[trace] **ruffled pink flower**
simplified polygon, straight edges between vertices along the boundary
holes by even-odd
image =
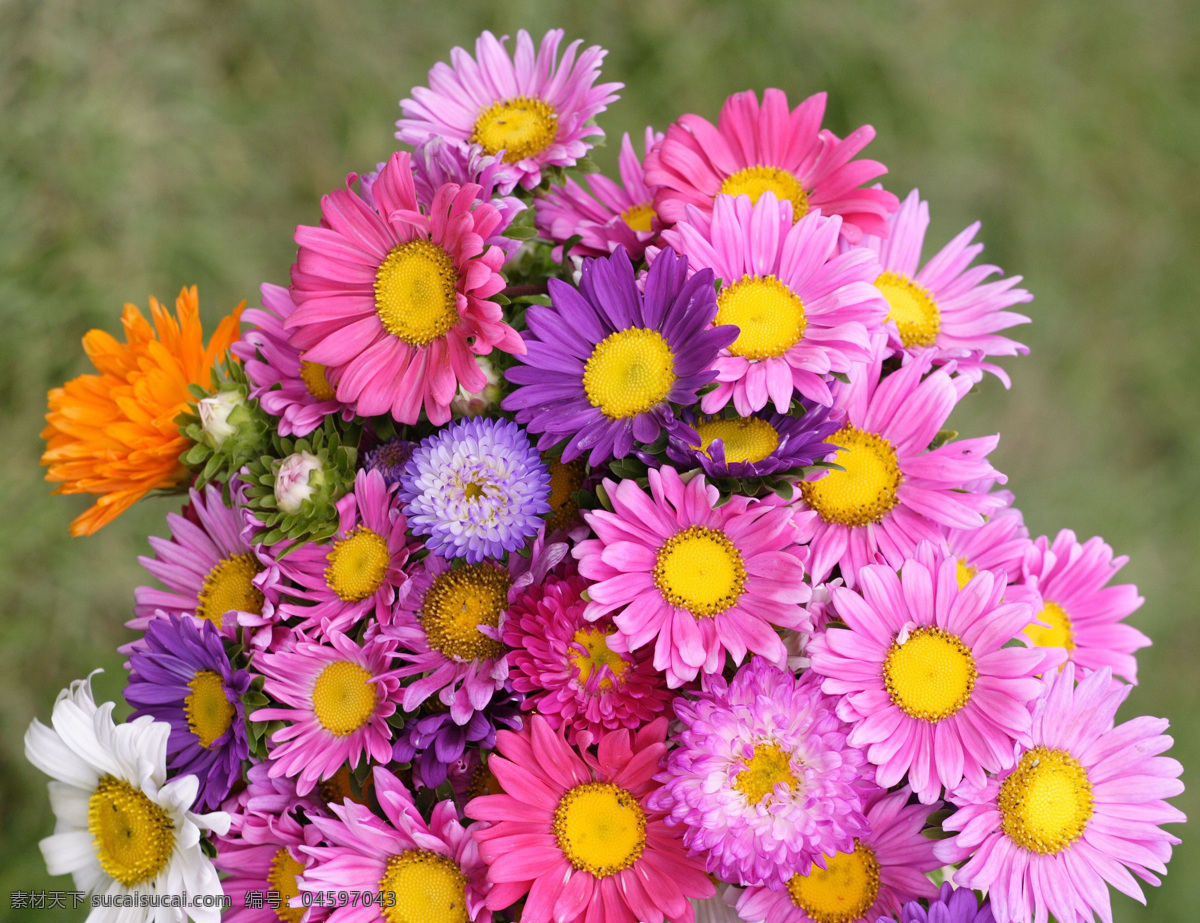
[[[649,497],[634,480],[603,481],[613,512],[594,510],[583,515],[598,538],[578,543],[572,550],[582,575],[592,581],[585,617],[593,621],[610,614],[618,630],[608,641],[616,652],[635,651],[654,642],[653,667],[666,673],[669,687],[675,688],[699,675],[722,672],[726,651],[740,664],[748,650],[782,668],[788,653],[775,627],[811,629],[804,607],[812,592],[803,579],[802,547],[814,520],[810,515],[796,515],[776,496],[758,500],[736,495],[718,508],[719,491],[698,474],[685,484],[673,467],[649,470]]]
[[[302,826],[289,813],[267,819],[262,825],[247,829],[242,835],[218,839],[214,866],[227,876],[222,880],[222,888],[231,905],[221,918],[232,923],[278,923],[299,893],[297,878],[313,860],[299,851],[302,844],[312,845],[320,840],[318,829],[311,825]],[[324,907],[313,907],[304,919],[308,923],[326,919],[328,912]],[[301,913],[302,902],[296,899],[294,913]],[[249,893],[257,893],[258,900],[246,900]]]
[[[291,344],[302,350],[302,359],[324,365],[336,386],[336,399],[352,406],[360,417],[389,413],[399,422],[415,424],[423,408],[431,423],[439,425],[450,420],[450,402],[460,384],[472,393],[482,391],[488,382],[474,357],[498,349],[519,355],[525,352],[520,335],[504,322],[500,306],[489,299],[506,285],[498,270],[505,259],[501,249],[483,245],[502,219],[494,205],[478,200],[479,185],[441,185],[427,214],[419,210],[409,153],[396,152],[373,184],[374,209],[347,187],[322,197],[323,222],[321,227],[298,226],[295,236],[300,251],[292,270],[292,294],[298,306],[285,322]]]
[[[820,127],[827,101],[824,92],[811,96],[789,113],[786,94],[780,89],[766,89],[761,107],[754,91],[744,91],[726,99],[716,127],[698,115],[686,114],[668,128],[664,142],[647,156],[646,177],[648,184],[659,187],[655,197],[655,209],[665,222],[685,221],[687,205],[709,212],[718,194],[748,194],[754,199],[767,190],[792,201],[796,220],[812,209],[844,218],[841,230],[849,241],[856,244],[863,234],[887,235],[886,215],[898,208],[898,198],[882,189],[859,187],[887,172],[884,164],[871,160],[852,160],[876,134],[871,126],[862,126],[843,139]]]

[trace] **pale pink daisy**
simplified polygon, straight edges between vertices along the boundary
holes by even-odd
[[[867,234],[861,245],[877,253],[883,271],[874,282],[890,304],[887,326],[895,348],[910,351],[932,349],[936,365],[955,358],[957,371],[978,382],[985,371],[996,375],[1008,387],[1011,381],[1001,368],[983,360],[988,356],[1028,355],[1028,348],[998,332],[1031,321],[1025,316],[1006,309],[1034,298],[1027,290],[1016,288],[1021,276],[984,281],[1002,270],[994,265],[969,266],[984,246],[972,241],[980,226],[979,221],[969,226],[922,266],[920,259],[929,220],[928,205],[914,188],[890,220],[890,232],[883,238]]]
[[[232,904],[221,918],[229,923],[315,923],[326,918],[328,911],[323,907],[313,907],[307,913],[299,900],[292,906],[292,899],[299,897],[298,878],[312,860],[298,849],[303,843],[314,844],[321,840],[317,828],[311,825],[301,826],[293,816],[286,814],[268,818],[260,825],[247,828],[238,835],[218,839],[214,866],[226,876],[222,882],[223,891]]]
[[[596,753],[575,751],[537,715],[521,733],[502,731],[498,736],[498,751],[488,762],[504,793],[477,797],[465,806],[467,816],[486,822],[472,828],[493,885],[486,906],[498,911],[524,896],[521,923],[572,923],[586,920],[592,923],[694,923],[691,898],[708,898],[715,890],[699,859],[688,857],[680,839],[667,828],[660,813],[648,806],[648,798],[657,787],[653,777],[666,753],[666,720],[660,717],[634,734],[627,730],[611,731],[600,738]]]
[[[585,617],[593,621],[610,614],[617,629],[608,643],[616,652],[635,651],[654,642],[653,667],[666,673],[669,687],[675,688],[703,673],[721,673],[727,651],[739,665],[749,650],[782,667],[788,653],[775,628],[811,628],[804,608],[812,589],[803,579],[802,546],[812,529],[812,514],[795,513],[775,495],[759,500],[736,495],[718,507],[719,491],[698,474],[685,483],[673,467],[665,466],[648,471],[649,497],[634,480],[603,481],[613,511],[593,510],[583,516],[598,538],[582,541],[572,549],[582,575],[592,581]]]
[[[940,805],[906,805],[911,793],[906,785],[892,793],[878,789],[867,802],[866,817],[869,832],[855,839],[852,849],[821,857],[808,871],[792,875],[782,890],[772,890],[764,885],[748,887],[737,902],[737,912],[750,923],[871,923],[884,914],[899,914],[902,905],[911,900],[936,898],[939,890],[926,875],[943,864],[934,854],[934,842],[922,833],[932,814]]]
[[[779,413],[788,413],[794,392],[829,407],[834,401],[826,380],[831,373],[844,373],[872,358],[870,333],[880,330],[888,305],[873,283],[879,271],[873,252],[862,248],[839,252],[838,239],[842,219],[808,215],[793,223],[792,205],[769,191],[753,202],[748,196],[719,196],[710,213],[688,206],[687,221],[663,232],[663,241],[688,258],[690,272],[709,267],[722,282],[715,323],[738,326],[740,335],[716,359],[718,387],[702,398],[701,409],[713,414],[732,400],[739,415],[746,417],[772,403]]]
[[[654,209],[665,222],[685,221],[688,204],[709,212],[717,196],[748,194],[754,202],[767,190],[793,203],[793,217],[798,220],[812,208],[845,219],[840,231],[854,244],[865,234],[886,235],[888,228],[886,215],[898,208],[898,198],[882,189],[860,187],[886,172],[886,166],[873,160],[852,160],[876,134],[871,126],[862,126],[843,139],[820,127],[826,104],[826,93],[813,95],[789,112],[786,94],[780,89],[766,89],[760,106],[755,92],[748,90],[729,97],[723,105],[716,127],[698,115],[686,114],[668,128],[664,142],[649,153],[646,162],[646,182],[657,187]]]
[[[322,197],[322,227],[297,226],[295,239],[300,251],[292,270],[292,295],[298,307],[284,322],[292,345],[302,350],[302,360],[325,365],[336,384],[336,398],[364,417],[388,413],[401,423],[416,424],[423,408],[431,423],[440,425],[450,420],[450,403],[460,384],[470,392],[482,392],[488,381],[474,358],[497,349],[523,355],[525,347],[518,333],[504,322],[500,306],[489,299],[505,287],[499,271],[505,254],[484,243],[503,219],[495,207],[478,199],[479,185],[441,185],[427,214],[419,210],[409,153],[397,152],[391,157],[372,186],[373,208],[347,187]]]
[[[969,529],[945,528],[944,532],[948,548],[958,561],[958,577],[960,588],[981,569],[1004,574],[1009,584],[1019,583],[1023,577],[1024,560],[1033,545],[1019,509],[1011,506],[1006,507],[988,516],[983,526]],[[995,493],[1011,504],[1013,498],[1009,492],[1001,491]]]
[[[382,764],[390,761],[392,731],[386,719],[395,713],[400,681],[388,673],[391,645],[378,639],[359,645],[336,630],[328,632],[322,644],[313,643],[297,633],[293,642],[276,651],[258,655],[252,666],[267,679],[262,691],[279,705],[259,709],[249,716],[251,721],[281,721],[285,724],[270,736],[271,775],[295,778],[298,795],[306,795],[322,781],[332,778],[344,762],[356,766],[364,759]]]
[[[497,37],[487,30],[476,41],[474,58],[462,47],[452,49],[450,66],[440,61],[429,71],[429,86],[413,88],[412,97],[399,102],[404,117],[397,122],[396,138],[417,148],[436,137],[479,144],[488,155],[501,154],[526,190],[541,183],[543,167],[571,167],[593,147],[591,139],[604,135],[600,128],[589,122],[615,100],[620,83],[596,84],[605,50],[592,45],[579,54],[580,40],[573,41],[558,58],[563,29],[548,30],[536,52],[530,34],[520,29],[512,58],[505,47],[508,36]]]
[[[627,133],[623,138],[618,161],[620,184],[598,173],[586,178],[587,189],[568,177],[562,187],[553,187],[535,202],[537,227],[544,237],[561,245],[577,234],[582,239],[571,249],[571,255],[596,257],[607,256],[622,245],[632,260],[640,260],[659,228],[653,205],[653,190],[646,184],[642,164]],[[645,131],[644,151],[648,152],[664,137],[648,126]]]
[[[1031,717],[1028,706],[1042,691],[1037,675],[1063,662],[1062,650],[1007,645],[1029,621],[1030,610],[1025,604],[1001,602],[1006,586],[985,570],[958,588],[957,561],[940,546],[922,542],[898,575],[889,565],[867,565],[859,571],[860,594],[845,588],[832,588],[834,606],[848,629],[831,628],[813,637],[808,647],[813,670],[824,677],[823,690],[839,697],[838,715],[854,725],[848,739],[852,745],[865,747],[879,785],[887,789],[906,777],[921,802],[932,803],[942,790],[957,785],[964,776],[976,784],[984,783],[985,773],[1011,768],[1013,742],[1029,746]]]
[[[1145,904],[1144,894],[1131,873],[1156,886],[1179,839],[1160,828],[1162,824],[1185,822],[1185,816],[1164,800],[1183,792],[1180,762],[1160,755],[1172,745],[1165,719],[1142,716],[1114,727],[1114,716],[1132,687],[1114,682],[1106,666],[1076,682],[1075,664],[1069,663],[1059,672],[1051,671],[1045,678],[1045,691],[1035,705],[1030,743],[1016,749],[1011,770],[979,784],[966,782],[948,794],[958,809],[942,826],[959,835],[934,847],[942,862],[967,862],[955,872],[955,885],[987,890],[996,919],[1018,923],[1045,923],[1051,914],[1058,923],[1090,923],[1097,916],[1106,923],[1113,921],[1107,883]]]
[[[842,448],[830,459],[846,470],[831,470],[818,480],[802,482],[799,507],[818,513],[808,565],[813,582],[825,582],[836,565],[847,585],[854,587],[860,567],[881,559],[898,570],[921,540],[943,544],[941,527],[979,528],[985,516],[1007,505],[1001,495],[970,490],[973,481],[1005,481],[985,457],[997,444],[999,435],[952,441],[933,450],[927,449],[971,383],[964,377],[953,378],[945,368],[930,372],[931,356],[911,357],[903,367],[880,381],[882,352],[868,365],[857,366],[847,386],[838,387],[836,411],[845,412],[845,426],[825,440]]]

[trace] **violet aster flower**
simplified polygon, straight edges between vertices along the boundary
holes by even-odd
[[[920,903],[912,901],[904,905],[900,919],[901,923],[995,923],[990,904],[986,899],[981,906],[975,892],[968,888],[955,888],[951,883],[945,883],[941,887],[937,900],[930,901],[928,909],[922,907]]]
[[[363,460],[363,468],[372,471],[378,471],[389,486],[400,482],[405,468],[417,447],[417,443],[402,438],[398,438],[376,446],[365,453]]]
[[[785,415],[774,412],[759,412],[747,417],[702,417],[694,421],[685,417],[700,437],[699,446],[674,435],[669,441],[666,449],[668,457],[685,467],[700,467],[709,478],[748,478],[765,477],[812,465],[837,450],[837,446],[823,441],[840,428],[838,422],[829,420],[829,408],[804,399],[804,414],[800,416]]]

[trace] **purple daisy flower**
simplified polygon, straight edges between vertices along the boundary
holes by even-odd
[[[916,901],[910,901],[902,908],[901,923],[995,923],[990,903],[985,900],[981,907],[976,893],[968,888],[955,888],[950,882],[942,885],[937,899],[929,903],[928,910]]]
[[[400,483],[404,470],[417,447],[417,443],[399,438],[378,445],[366,452],[363,458],[363,468],[370,471],[378,471],[389,486]]]
[[[409,461],[400,483],[400,493],[413,535],[427,536],[426,548],[447,559],[462,557],[472,564],[522,548],[543,527],[543,516],[549,512],[550,474],[521,427],[504,419],[471,418],[444,428],[422,441]]]
[[[172,774],[195,775],[199,781],[198,808],[207,811],[216,809],[241,777],[242,762],[248,755],[244,708],[240,698],[249,688],[252,678],[246,670],[234,670],[224,650],[220,634],[212,623],[199,622],[172,613],[152,620],[145,631],[145,649],[134,652],[130,658],[130,680],[123,694],[134,710],[130,720],[146,715],[172,725],[167,744],[167,765]]]
[[[523,365],[507,370],[508,381],[519,386],[502,404],[534,433],[542,433],[538,448],[545,449],[570,436],[561,456],[566,462],[590,450],[589,465],[629,455],[636,443],[651,444],[663,430],[698,443],[696,433],[676,418],[672,405],[687,406],[697,402],[699,389],[717,377],[713,364],[719,351],[737,337],[736,326],[709,327],[718,312],[712,271],[703,270],[688,278],[688,262],[669,249],[662,251],[645,278],[644,294],[639,288],[630,259],[621,247],[611,257],[584,261],[578,289],[554,279],[548,281],[552,307],[532,306],[527,310],[526,355],[519,358]]]

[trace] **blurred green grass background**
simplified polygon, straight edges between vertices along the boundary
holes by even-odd
[[[724,97],[745,88],[782,87],[794,104],[819,89],[830,92],[826,125],[841,134],[868,122],[880,133],[866,153],[890,165],[887,186],[902,196],[915,185],[932,204],[931,246],[982,218],[986,260],[1025,276],[1035,323],[1018,331],[1033,355],[1006,363],[1015,383],[1010,393],[990,381],[957,412],[954,423],[964,434],[1003,433],[996,459],[1036,535],[1072,527],[1082,539],[1098,533],[1131,561],[1118,579],[1138,583],[1147,604],[1130,620],[1156,642],[1140,655],[1142,681],[1121,713],[1167,715],[1189,780],[1200,765],[1200,685],[1195,664],[1200,586],[1200,333],[1196,308],[1200,279],[1200,6],[1186,0],[973,3],[660,0],[655,3],[459,2],[158,0],[154,4],[0,0],[0,412],[5,440],[0,482],[0,651],[4,652],[0,731],[0,918],[39,916],[9,909],[9,891],[72,886],[47,875],[35,842],[53,829],[43,778],[23,760],[22,734],[33,716],[47,721],[57,690],[100,665],[97,697],[120,699],[121,657],[134,588],[146,578],[135,561],[174,503],[150,501],[91,539],[71,540],[66,527],[86,501],[51,497],[38,463],[45,390],[88,369],[78,340],[92,326],[117,332],[121,303],[172,298],[184,284],[198,283],[208,328],[242,298],[254,304],[260,281],[287,282],[295,224],[317,222],[319,196],[388,155],[399,100],[456,44],[470,46],[480,30],[541,32],[553,26],[609,49],[604,76],[627,84],[623,97],[601,120],[611,139],[694,111],[714,120]],[[1200,917],[1200,848],[1182,827],[1183,839],[1162,889],[1149,889],[1148,909],[1115,894],[1116,920],[1190,923]],[[1200,803],[1191,791],[1176,802],[1194,816]],[[596,157],[611,171],[616,143]]]

